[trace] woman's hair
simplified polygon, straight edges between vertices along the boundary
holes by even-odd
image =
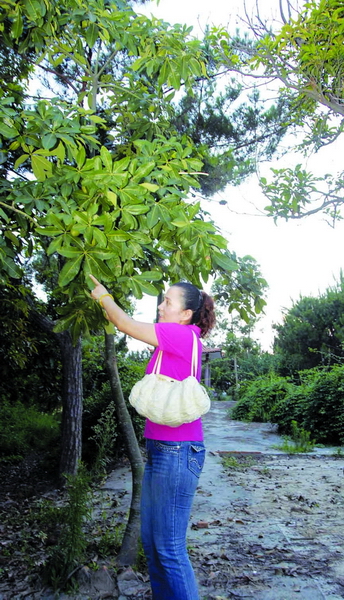
[[[214,303],[212,298],[209,295],[192,284],[188,282],[179,282],[171,286],[173,287],[179,287],[182,289],[184,302],[184,309],[186,310],[190,309],[193,313],[191,324],[197,325],[201,330],[201,337],[203,337],[214,327],[216,318],[215,317]]]

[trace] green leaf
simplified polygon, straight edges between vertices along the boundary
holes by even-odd
[[[87,254],[87,265],[85,265],[84,270],[91,273],[97,277],[103,279],[109,280],[113,279],[113,273],[104,262],[100,258],[93,254]]]
[[[132,159],[130,157],[126,157],[122,159],[113,163],[112,171],[114,175],[118,173],[122,173],[126,171],[127,171],[128,168]]]
[[[216,264],[222,268],[227,271],[234,271],[238,269],[238,264],[232,259],[224,254],[219,253],[217,252],[213,252],[212,256]]]
[[[139,278],[150,281],[157,281],[161,280],[162,276],[162,273],[159,271],[145,271],[138,275]]]
[[[160,208],[156,203],[147,215],[147,225],[149,229],[152,229],[158,222],[160,218]]]
[[[108,237],[112,240],[110,241],[119,242],[124,242],[130,239],[130,235],[126,232],[122,230],[115,230],[110,233]]]
[[[83,254],[82,250],[78,248],[71,246],[62,246],[58,251],[60,255],[61,255],[67,258],[72,258],[77,257]]]
[[[140,185],[149,191],[153,193],[157,192],[159,190],[159,186],[158,185],[147,182],[143,182],[145,183],[141,183]]]
[[[35,153],[31,155],[32,169],[38,181],[45,181],[46,177],[52,175],[52,164],[43,156],[42,156]]]
[[[35,21],[45,14],[46,10],[45,11],[44,3],[39,2],[39,0],[24,0],[24,5],[26,9],[27,13],[28,16],[30,20]]]
[[[66,152],[65,153],[65,148],[62,142],[59,142],[58,146],[54,149],[54,153],[53,154],[62,162],[64,161]]]
[[[87,29],[85,39],[86,37],[86,41],[90,48],[93,48],[94,45],[97,40],[99,35],[99,31],[98,27],[95,23],[91,23],[88,27]]]
[[[43,136],[42,141],[43,148],[49,150],[53,148],[56,144],[57,142],[57,138],[55,134],[51,133],[50,133]]]
[[[61,271],[59,275],[58,282],[61,287],[65,287],[78,275],[82,261],[84,256],[83,254],[79,254],[79,256],[77,256],[73,259],[66,262]]]
[[[145,194],[144,189],[140,185],[130,184],[123,188],[118,192],[121,199],[124,205],[127,204],[135,204],[140,203],[142,198]]]
[[[1,124],[0,122],[0,135],[1,135],[6,138],[10,139],[11,138],[17,137],[19,134],[19,133],[15,127],[11,127],[2,122]]]
[[[22,34],[23,30],[23,20],[21,15],[17,13],[16,17],[13,22],[13,26],[11,32],[12,36],[14,39],[18,39]]]
[[[14,168],[15,170],[30,157],[29,156],[28,154],[23,154],[15,161]]]
[[[106,248],[107,244],[107,238],[105,234],[101,230],[96,227],[92,227],[93,237],[93,238],[101,248]]]
[[[190,223],[187,219],[186,216],[185,218],[181,218],[173,220],[173,221],[170,223],[176,227],[180,228],[183,227],[190,225]]]
[[[55,252],[58,251],[61,246],[63,242],[63,236],[61,235],[56,238],[52,240],[47,250],[47,252],[48,256],[49,256]]]
[[[111,172],[112,170],[112,157],[110,153],[106,147],[102,146],[100,152],[101,158],[104,165],[107,170]]]
[[[16,248],[18,248],[22,245],[21,244],[18,237],[15,235],[14,235],[12,231],[7,230],[7,232],[5,229],[5,237],[11,241],[14,246],[16,246]]]
[[[133,215],[138,215],[147,213],[149,210],[149,206],[141,204],[137,204],[133,205],[126,205],[125,208],[126,211]]]
[[[144,233],[140,231],[133,231],[131,234],[131,238],[135,241],[140,244],[148,244],[151,242],[151,238],[147,235]]]
[[[147,162],[149,163],[144,164],[137,169],[134,174],[133,178],[135,181],[143,178],[149,175],[154,168],[155,166],[155,162],[153,161]]]
[[[138,299],[142,299],[143,295],[141,286],[141,282],[137,281],[134,277],[130,277],[128,280],[129,287],[132,289],[134,296]]]
[[[19,278],[22,276],[22,272],[19,266],[15,263],[13,259],[7,255],[2,255],[1,257],[1,261],[3,264],[4,269],[8,274],[10,277],[15,278]]]
[[[108,321],[107,322],[104,326],[104,328],[105,332],[109,335],[111,335],[115,333],[115,329],[114,324]]]
[[[193,229],[198,229],[201,231],[211,232],[215,232],[217,230],[216,229],[212,223],[207,222],[200,220],[196,220],[192,222],[192,225]]]
[[[61,228],[53,227],[55,226],[36,227],[36,232],[40,235],[50,236],[49,237],[61,234],[64,230],[61,223]]]
[[[217,235],[211,235],[213,236],[209,237],[209,243],[213,244],[211,245],[215,245],[219,248],[226,250],[228,246],[228,242],[223,236]]]
[[[109,201],[116,207],[117,207],[117,194],[116,194],[110,190],[107,190],[106,194]]]
[[[69,329],[75,320],[76,316],[73,312],[72,314],[64,318],[59,319],[55,326],[54,325],[53,331],[56,333],[60,333]]]
[[[159,290],[152,285],[151,283],[144,281],[140,280],[140,282],[139,284],[143,292],[150,295],[154,296],[158,296],[159,294]]]

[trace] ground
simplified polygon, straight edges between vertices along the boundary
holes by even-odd
[[[344,494],[344,458],[338,449],[318,449],[309,455],[286,455],[274,447],[281,441],[271,426],[264,424],[248,424],[231,421],[227,414],[228,403],[214,402],[211,411],[204,419],[207,454],[206,463],[195,498],[188,535],[189,552],[197,575],[202,600],[226,600],[244,598],[258,600],[337,600],[344,598]],[[22,526],[16,532],[15,521],[6,518],[10,514],[29,513],[32,500],[13,496],[7,491],[7,495],[0,494],[0,509],[3,518],[0,526],[2,555],[0,555],[0,600],[51,600],[56,597],[51,591],[39,585],[39,579],[31,576],[37,567],[33,562],[31,570],[23,567],[17,554],[5,550],[12,548],[14,539],[19,537],[24,545],[25,539]],[[139,570],[125,569],[115,572],[113,561],[102,561],[98,555],[78,572],[79,589],[67,598],[81,600],[107,598],[150,600],[149,583],[143,566]],[[113,471],[97,492],[98,512],[106,512],[108,520],[120,519],[125,516],[129,504],[131,480],[128,466],[124,464]],[[54,491],[44,491],[43,486],[39,494],[50,498]]]

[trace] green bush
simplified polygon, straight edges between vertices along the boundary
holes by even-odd
[[[271,409],[269,417],[270,422],[278,424],[279,433],[291,435],[292,421],[295,421],[299,424],[303,423],[308,406],[308,389],[306,384],[301,385],[290,385],[286,395],[278,400]]]
[[[280,399],[283,399],[290,389],[290,384],[287,379],[271,374],[259,378],[251,382],[248,382],[241,387],[239,391],[239,399],[231,413],[231,417],[234,419],[263,422],[270,420],[270,414],[273,407]]]
[[[106,381],[100,384],[100,389],[96,390],[90,395],[84,399],[83,422],[83,459],[88,465],[92,465],[99,455],[99,438],[97,442],[95,437],[95,433],[97,426],[104,418],[110,404],[113,400],[109,382]],[[144,419],[131,406],[128,401],[129,395],[133,386],[138,380],[144,376],[147,361],[146,357],[142,358],[141,355],[129,355],[124,356],[120,354],[117,359],[119,374],[123,393],[133,424],[139,443],[143,440]],[[106,459],[117,458],[123,451],[124,443],[124,439],[115,417],[112,420],[112,437],[114,441],[113,448],[108,448],[109,454]],[[87,376],[90,380],[90,373],[87,369]],[[104,442],[100,440],[100,445]]]
[[[278,424],[279,433],[292,434],[292,422],[295,421],[299,427],[309,432],[316,442],[337,445],[344,445],[344,366],[335,365],[328,370],[318,369],[307,370],[299,373],[299,385],[291,382],[285,378],[273,376],[263,377],[247,383],[240,389],[240,398],[231,413],[231,417],[238,420],[261,421],[268,421]]]
[[[314,378],[308,380],[307,408],[302,425],[305,429],[310,430],[317,442],[344,445],[344,366],[335,365],[327,372],[321,371],[314,373]]]
[[[32,451],[39,451],[47,449],[57,445],[60,434],[60,427],[59,420],[55,415],[51,415],[40,412],[37,408],[31,406],[27,407],[20,402],[13,404],[5,401],[0,408],[0,456],[4,457],[13,455],[22,456]]]

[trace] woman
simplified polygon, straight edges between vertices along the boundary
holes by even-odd
[[[201,419],[176,427],[171,427],[154,423],[146,419],[145,431],[148,458],[143,479],[141,505],[141,528],[142,542],[147,559],[153,596],[153,600],[199,600],[196,581],[186,548],[186,534],[191,508],[199,477],[204,464],[205,452]],[[157,347],[147,367],[146,373],[151,373],[159,350],[163,351],[160,373],[181,381],[190,375],[193,339],[193,330],[198,339],[198,381],[201,374],[201,358],[202,346],[199,338],[205,336],[215,324],[214,304],[211,298],[190,283],[182,282],[172,285],[159,306],[159,322],[152,325],[134,320],[119,307],[107,291],[94,277],[90,276],[96,286],[90,295],[104,307],[108,318],[121,332]]]

